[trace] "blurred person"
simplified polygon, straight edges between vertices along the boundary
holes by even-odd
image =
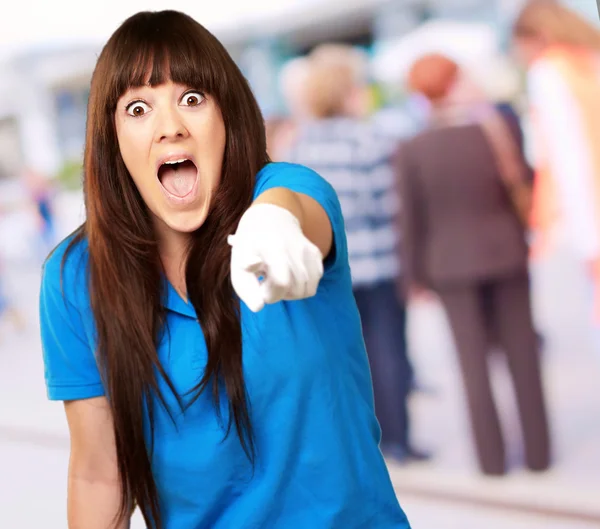
[[[536,173],[533,211],[531,221],[534,234],[534,258],[545,254],[551,245],[552,233],[560,220],[567,226],[569,243],[582,265],[582,270],[589,278],[594,301],[593,319],[596,329],[600,330],[600,97],[600,31],[580,15],[553,1],[529,1],[517,17],[513,29],[513,45],[517,56],[527,68],[527,82],[533,132]],[[596,347],[600,349],[600,332],[596,332]]]
[[[26,328],[27,321],[25,316],[10,297],[6,290],[6,268],[4,262],[4,256],[0,254],[0,322],[7,322],[17,331],[22,331]],[[28,206],[28,203],[18,200],[7,203],[0,204],[0,216],[13,213],[23,209]]]
[[[308,117],[310,112],[305,95],[307,81],[309,73],[309,65],[306,57],[297,57],[290,60],[284,64],[279,74],[279,87],[288,111],[290,118],[295,121],[302,121]]]
[[[292,119],[284,116],[279,116],[275,115],[265,119],[265,127],[267,147],[267,152],[271,161],[283,161],[287,152],[295,139],[296,131],[296,125]]]
[[[312,119],[305,120],[287,157],[291,161],[307,165],[323,175],[333,186],[340,198],[347,236],[353,289],[360,313],[364,338],[371,368],[375,398],[375,409],[382,433],[381,446],[384,455],[400,463],[427,459],[429,455],[411,444],[408,400],[413,381],[413,371],[407,352],[405,303],[398,295],[397,285],[400,272],[396,218],[399,207],[392,157],[397,146],[397,139],[379,133],[376,125],[367,119],[368,97],[366,90],[366,64],[363,54],[346,45],[326,44],[314,49],[308,57],[310,67],[305,86],[306,107]]]
[[[525,151],[526,147],[522,124],[522,116],[517,110],[514,103],[509,100],[501,99],[495,103],[496,108],[501,116],[506,120],[517,147],[523,155],[523,159],[526,159]],[[529,185],[533,185],[534,177],[534,171],[527,161],[524,166],[524,179]],[[540,352],[542,353],[546,347],[547,341],[546,336],[538,329],[536,329],[536,335]],[[528,218],[525,224],[528,228],[530,223]],[[528,239],[530,235],[528,231]]]
[[[49,179],[39,172],[29,167],[24,173],[23,180],[26,189],[34,205],[38,229],[41,254],[45,257],[55,244],[55,218],[53,205],[54,191],[52,183]]]
[[[508,123],[510,131],[514,135],[514,139],[519,150],[523,153],[525,152],[525,140],[522,127],[522,122],[521,117],[517,111],[514,104],[510,101],[497,101],[495,104],[497,110]],[[528,164],[526,165],[527,171],[527,176],[529,179],[533,179],[533,172]]]
[[[6,282],[5,277],[5,268],[0,261],[0,321],[10,323],[16,331],[22,331],[26,325],[26,321],[24,316],[7,294],[5,287]]]
[[[268,153],[272,161],[282,161],[294,142],[300,125],[308,116],[308,110],[304,93],[306,88],[306,82],[308,71],[306,57],[296,57],[284,64],[279,74],[279,88],[288,112],[287,116],[274,116],[265,120]]]
[[[435,291],[445,309],[455,341],[479,464],[484,474],[500,475],[506,472],[505,449],[499,419],[490,384],[488,358],[491,347],[498,344],[506,357],[516,394],[525,444],[526,463],[531,470],[545,470],[550,464],[549,435],[536,336],[532,323],[525,234],[526,207],[518,205],[517,195],[521,189],[527,189],[527,172],[524,159],[515,139],[514,122],[506,120],[455,62],[441,54],[425,55],[413,64],[409,77],[409,88],[428,97],[432,107],[431,123],[428,128],[400,147],[398,161],[403,207],[402,213],[405,260],[405,278],[412,292]]]
[[[148,527],[169,529],[262,527],[292,529],[410,528],[397,499],[381,453],[367,359],[352,291],[342,213],[334,189],[313,171],[298,165],[268,162],[263,119],[247,82],[220,42],[194,19],[176,11],[141,12],[124,21],[101,51],[91,82],[84,160],[85,223],[61,244],[44,265],[40,301],[41,333],[49,398],[64,401],[71,437],[68,504],[69,527],[126,528],[133,506],[139,506]]]

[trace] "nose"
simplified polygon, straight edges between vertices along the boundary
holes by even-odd
[[[156,138],[157,142],[164,142],[175,141],[186,138],[189,134],[184,122],[176,109],[162,109],[156,132]]]

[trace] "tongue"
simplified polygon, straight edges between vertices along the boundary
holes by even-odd
[[[173,195],[179,197],[184,197],[191,192],[197,176],[197,170],[193,163],[186,163],[178,164],[174,166],[164,166],[160,173],[160,179],[161,183],[166,190]]]

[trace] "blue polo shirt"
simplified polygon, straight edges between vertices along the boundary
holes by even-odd
[[[316,295],[310,299],[275,303],[254,314],[242,304],[243,364],[256,442],[256,460],[253,468],[242,449],[234,429],[224,441],[224,430],[216,415],[209,390],[182,413],[163,380],[159,383],[175,417],[174,423],[161,406],[156,406],[155,445],[152,463],[166,529],[409,529],[409,524],[398,503],[379,447],[380,431],[374,412],[370,373],[352,289],[345,234],[339,202],[331,186],[313,171],[298,165],[275,163],[265,166],[256,177],[255,197],[272,187],[283,187],[312,196],[326,211],[333,227],[335,247]],[[40,302],[41,330],[48,398],[65,401],[105,395],[94,355],[95,336],[86,275],[88,255],[86,242],[76,245],[67,257],[61,289],[61,262],[68,242],[63,242],[44,265]],[[168,285],[164,300],[169,330],[158,349],[159,360],[177,390],[183,395],[200,380],[207,358],[205,341],[194,310]]]

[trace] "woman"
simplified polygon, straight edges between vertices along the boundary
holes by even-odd
[[[166,529],[267,527],[272,528],[406,528],[410,526],[399,506],[378,446],[379,428],[375,420],[368,366],[352,293],[341,211],[333,189],[313,172],[300,166],[268,163],[263,118],[244,78],[221,44],[207,30],[183,13],[140,13],[125,21],[104,47],[92,77],[87,128],[84,183],[87,219],[75,235],[62,243],[45,264],[41,290],[41,327],[49,398],[64,401],[71,438],[68,511],[70,527],[126,528],[133,506],[139,506],[149,527]]]
[[[418,60],[410,70],[409,86],[429,99],[432,114],[430,127],[402,146],[399,156],[405,259],[405,276],[413,292],[431,289],[437,293],[446,311],[457,348],[480,468],[485,474],[500,475],[506,471],[505,450],[499,421],[490,385],[487,358],[492,345],[499,344],[506,355],[516,393],[525,441],[525,454],[528,467],[534,470],[546,470],[550,461],[548,430],[535,333],[532,324],[524,227],[507,191],[528,177],[522,155],[516,145],[516,133],[492,105],[487,103],[479,90],[452,60],[440,55],[429,55]]]
[[[597,96],[600,91],[600,31],[576,13],[555,2],[532,1],[527,3],[517,18],[513,30],[513,44],[518,57],[526,67],[530,107],[530,120],[533,125],[536,173],[532,226],[535,236],[535,255],[540,256],[548,250],[552,232],[558,221],[563,221],[566,226],[571,247],[589,280],[595,299],[594,321],[596,329],[600,328],[600,150],[600,101]],[[600,336],[597,332],[596,347],[600,346]]]

